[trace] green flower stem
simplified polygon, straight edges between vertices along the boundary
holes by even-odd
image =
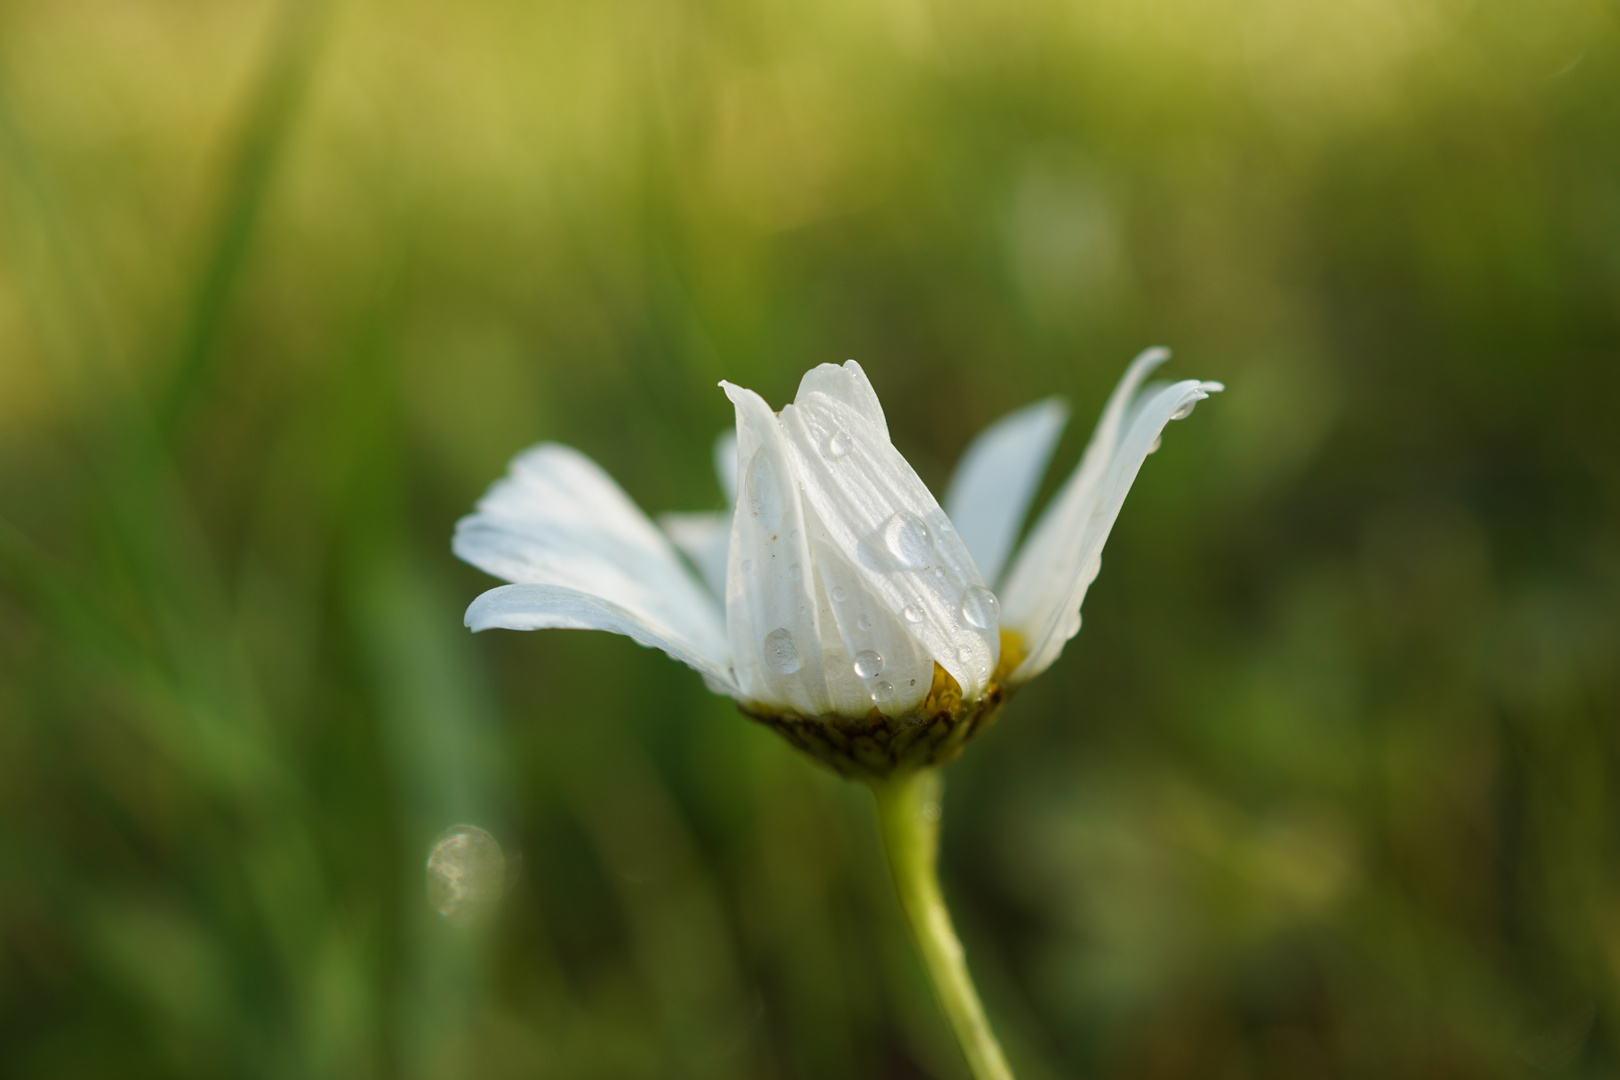
[[[976,1080],[1014,1080],[988,1022],[965,963],[963,950],[942,897],[936,872],[942,780],[938,769],[928,768],[903,772],[882,780],[871,780],[884,845],[901,901],[938,1000],[954,1032]]]

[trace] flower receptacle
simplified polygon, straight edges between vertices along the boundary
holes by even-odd
[[[909,717],[888,717],[875,707],[863,716],[797,716],[752,703],[739,703],[740,712],[773,729],[798,750],[848,779],[883,780],[901,772],[942,766],[956,759],[969,741],[992,726],[1013,689],[1006,680],[1025,655],[1021,637],[1005,629],[1001,633],[1001,659],[986,688],[978,699],[964,703],[957,680],[936,663],[931,691]]]

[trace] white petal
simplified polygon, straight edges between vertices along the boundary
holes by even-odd
[[[1060,541],[1041,544],[1048,561],[1028,563],[1021,557],[1008,588],[1008,625],[1025,635],[1029,654],[1012,676],[1014,682],[1026,681],[1054,662],[1066,642],[1079,630],[1081,606],[1088,588],[1099,572],[1102,549],[1140,467],[1170,420],[1185,416],[1198,401],[1223,388],[1217,383],[1186,380],[1156,391],[1128,409],[1128,422],[1115,425],[1119,433],[1115,448],[1100,467],[1083,506],[1070,517],[1042,521],[1037,531],[1044,541],[1053,529]]]
[[[658,523],[665,534],[698,571],[704,582],[721,603],[724,599],[732,514],[728,512],[695,512],[691,513],[667,513],[659,516]]]
[[[858,717],[866,715],[874,705],[871,693],[855,673],[849,652],[835,632],[827,633],[830,628],[836,628],[836,618],[826,586],[817,567],[814,584],[819,626],[824,635],[820,645],[829,703],[829,713],[846,717]]]
[[[993,617],[982,627],[970,624],[962,609],[971,589],[985,587],[978,571],[943,510],[866,410],[848,404],[849,386],[867,386],[864,376],[853,362],[845,365],[846,390],[837,397],[817,389],[804,393],[781,413],[781,424],[791,443],[805,499],[835,550],[844,555],[874,600],[955,678],[969,699],[980,694],[999,657],[999,633]],[[824,385],[836,383],[823,366]]]
[[[844,715],[860,715],[875,705],[884,714],[896,717],[909,715],[930,691],[935,664],[931,655],[890,610],[882,597],[871,592],[864,576],[835,541],[811,508],[805,510],[816,568],[827,678],[837,711]]]
[[[1016,629],[1041,622],[1048,604],[1066,602],[1060,587],[1054,590],[1052,575],[1069,550],[1079,543],[1102,474],[1118,447],[1120,430],[1126,413],[1146,377],[1170,356],[1165,348],[1149,348],[1134,359],[1107,402],[1079,464],[1041,514],[1002,581],[1001,612],[1003,625]]]
[[[796,401],[811,393],[822,393],[851,407],[877,428],[885,440],[890,439],[883,410],[875,391],[860,365],[855,360],[849,360],[844,365],[822,364],[808,371],[802,378],[797,392]]]
[[[996,582],[1027,515],[1030,503],[1068,417],[1067,407],[1056,399],[1046,399],[1009,414],[983,431],[972,443],[955,471],[945,499],[946,511],[986,582]]]
[[[497,587],[478,596],[466,612],[465,623],[475,632],[493,628],[528,630],[551,628],[599,630],[627,635],[641,645],[659,649],[701,673],[712,690],[734,696],[739,693],[728,667],[718,662],[706,648],[646,613],[631,611],[602,597],[563,586],[536,584],[516,584]]]
[[[1170,351],[1162,347],[1154,347],[1145,350],[1134,359],[1107,402],[1091,439],[1073,476],[1055,498],[1054,507],[1062,506],[1057,513],[1067,515],[1086,503],[1090,489],[1094,486],[1118,447],[1123,423],[1128,409],[1148,375],[1170,358]]]
[[[721,487],[725,494],[728,509],[734,507],[738,488],[738,440],[735,428],[722,431],[716,438],[712,451],[714,464]]]
[[[602,606],[650,628],[648,637],[677,644],[669,652],[709,675],[729,669],[729,654],[719,607],[680,562],[667,540],[604,471],[578,451],[556,444],[540,444],[514,458],[507,477],[496,482],[478,503],[476,512],[458,521],[451,547],[459,557],[493,575],[518,584],[553,587],[599,600]]]
[[[728,383],[721,384],[737,409],[739,463],[744,462],[731,532],[726,589],[726,622],[737,680],[745,698],[814,717],[833,711],[826,684],[813,571],[793,459],[778,420],[758,394]]]

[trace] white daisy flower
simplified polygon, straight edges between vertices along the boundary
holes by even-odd
[[[455,530],[453,550],[460,558],[511,583],[481,594],[467,610],[471,630],[561,628],[609,630],[658,648],[700,672],[711,689],[735,698],[743,710],[844,774],[881,777],[901,766],[937,765],[953,758],[1013,690],[1048,667],[1080,626],[1081,606],[1126,493],[1168,421],[1184,417],[1221,384],[1196,380],[1142,385],[1169,352],[1151,348],[1133,362],[1113,394],[1078,466],[1013,556],[1015,542],[1067,415],[1064,405],[1049,399],[1012,413],[983,432],[968,450],[941,505],[892,444],[878,397],[857,362],[819,366],[804,376],[794,402],[776,414],[757,393],[722,382],[736,409],[736,431],[721,437],[715,459],[731,512],[668,515],[656,526],[595,463],[573,448],[546,442],[524,451]]]

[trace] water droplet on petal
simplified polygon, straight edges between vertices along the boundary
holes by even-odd
[[[429,902],[446,918],[458,922],[467,920],[487,909],[504,892],[506,876],[506,859],[499,844],[491,834],[477,826],[459,825],[448,829],[437,838],[426,862]]]
[[[785,628],[779,628],[770,632],[763,641],[763,655],[765,664],[771,671],[784,675],[790,675],[799,670],[802,664],[798,650],[790,632]]]
[[[903,512],[896,512],[882,526],[884,541],[889,550],[900,564],[909,569],[917,569],[927,566],[933,554],[933,541],[925,524],[916,516]]]
[[[802,581],[803,573],[802,565],[795,563],[789,567],[789,574],[793,581]]]
[[[761,528],[771,532],[780,524],[784,508],[784,501],[782,488],[775,464],[765,450],[761,448],[751,459],[745,478],[745,488],[748,509],[756,518]]]
[[[1162,440],[1162,436],[1156,436],[1155,438],[1148,448],[1146,453],[1151,454],[1155,452],[1160,448]]]
[[[872,629],[872,621],[868,615],[862,614],[857,621],[858,628],[864,631],[868,631]]]
[[[791,543],[797,543],[800,538],[800,531],[797,529],[791,529],[788,534],[788,541]]]
[[[997,626],[999,619],[999,601],[989,589],[981,585],[974,585],[967,590],[961,602],[960,611],[963,622],[976,629],[987,630]]]
[[[872,692],[872,696],[875,701],[880,702],[888,701],[893,697],[894,691],[893,685],[887,681],[880,681],[874,685]]]
[[[1170,416],[1170,420],[1180,420],[1185,418],[1192,414],[1198,402],[1202,398],[1197,398],[1186,403],[1179,408]]]
[[[853,661],[853,668],[856,674],[862,678],[871,678],[880,674],[883,669],[883,657],[877,652],[873,650],[865,650],[856,654]]]
[[[913,604],[908,604],[902,610],[901,614],[905,621],[913,624],[920,623],[923,619],[923,613],[919,607]]]
[[[851,439],[847,432],[841,429],[832,433],[827,442],[826,449],[828,456],[836,460],[847,456],[851,448]]]
[[[845,602],[848,598],[848,590],[841,586],[835,585],[831,591],[831,596],[834,601],[840,603]]]

